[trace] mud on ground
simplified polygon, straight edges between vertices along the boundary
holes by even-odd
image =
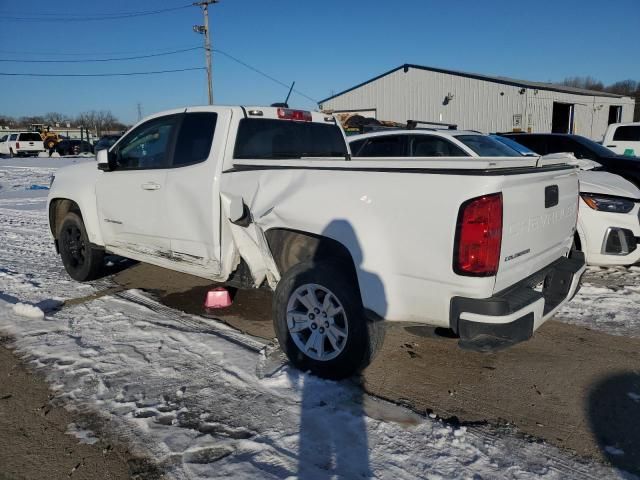
[[[387,329],[384,347],[364,375],[365,389],[372,394],[403,404],[419,412],[436,414],[453,422],[504,426],[584,456],[608,463],[640,475],[640,376],[640,339],[613,336],[553,320],[546,323],[531,340],[499,353],[487,354],[464,351],[457,347],[457,340],[441,330],[423,326],[395,325]],[[210,281],[144,264],[140,264],[116,275],[116,282],[127,288],[138,288],[153,291],[164,304],[189,313],[202,314],[204,295],[211,285]],[[217,318],[244,332],[267,339],[275,337],[271,322],[271,294],[267,290],[237,291],[232,308],[218,311]]]
[[[69,425],[82,422],[81,417],[66,410],[56,402],[44,379],[30,371],[24,364],[7,346],[9,338],[0,338],[0,480],[49,480],[56,479],[97,480],[142,479],[147,480],[163,478],[160,472],[149,462],[130,453],[125,446],[111,442],[103,437],[93,438],[94,444],[80,443],[76,437],[67,433]]]

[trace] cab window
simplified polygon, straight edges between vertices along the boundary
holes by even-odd
[[[125,137],[119,145],[117,152],[117,170],[151,169],[168,168],[169,160],[175,131],[179,115],[170,116],[153,119],[141,125]]]
[[[432,135],[416,135],[412,137],[411,145],[412,151],[411,156],[418,157],[436,157],[440,156],[449,157],[459,157],[468,156],[464,151],[446,139]]]
[[[613,140],[620,141],[633,141],[635,142],[640,141],[640,125],[637,126],[629,125],[627,126],[619,126],[615,131],[613,138]]]
[[[370,138],[364,146],[359,151],[356,156],[361,157],[401,157],[406,156],[407,152],[406,146],[407,142],[406,136],[396,135],[385,135],[387,136],[382,136]]]
[[[176,143],[176,148],[174,153],[172,166],[176,167],[190,165],[205,161],[208,157],[211,150],[217,119],[217,114],[212,112],[193,112],[191,113],[186,113],[181,124]]]

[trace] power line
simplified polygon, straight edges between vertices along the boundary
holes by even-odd
[[[175,69],[155,71],[137,72],[106,73],[94,74],[60,74],[38,73],[18,73],[0,72],[0,76],[18,76],[41,77],[101,77],[124,76],[149,75],[190,71],[199,70],[203,70],[205,67],[190,67],[192,68]]]
[[[23,16],[14,16],[10,13],[4,13],[0,18],[6,20],[12,20],[32,22],[40,22],[61,21],[68,22],[91,21],[109,20],[129,18],[153,15],[184,9],[192,6],[191,3],[179,6],[154,10],[131,12],[126,12],[79,17],[77,13],[67,13],[69,14],[53,13],[39,14],[27,17]]]
[[[56,52],[56,56],[85,56],[96,55],[100,56],[119,55],[128,55],[146,53],[163,53],[174,50],[177,48],[183,49],[194,48],[201,48],[201,45],[187,45],[175,46],[171,48],[167,48],[151,50],[147,49],[139,50],[134,50],[111,52]],[[31,55],[42,55],[43,51],[26,51],[4,50],[0,50],[0,54]]]
[[[235,57],[231,55],[224,51],[217,49],[213,49],[214,52],[219,53],[237,63],[259,74],[288,89],[290,88],[290,85],[277,79],[258,69]],[[319,101],[303,93],[296,89],[293,89],[293,93],[294,92],[303,97],[315,103],[316,105]]]
[[[170,55],[201,49],[203,48],[201,46],[194,47],[160,53],[145,55],[126,57],[99,59],[71,59],[67,60],[59,59],[4,59],[0,59],[0,62],[21,63],[87,63],[102,62],[123,61],[156,57]]]

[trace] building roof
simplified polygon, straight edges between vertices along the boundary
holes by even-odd
[[[320,104],[349,92],[397,71],[404,68],[405,73],[410,68],[465,77],[513,86],[533,89],[553,91],[579,95],[595,96],[617,98],[622,98],[625,96],[607,92],[591,90],[551,83],[528,81],[499,76],[492,76],[433,67],[410,64],[404,64],[343,91],[319,101]]]

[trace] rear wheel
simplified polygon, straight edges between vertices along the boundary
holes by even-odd
[[[10,149],[9,152],[9,157],[12,158],[14,157],[14,153],[13,149]]]
[[[369,364],[380,343],[381,325],[366,321],[359,294],[348,274],[338,266],[328,263],[309,263],[298,264],[284,274],[276,289],[273,308],[275,330],[281,347],[292,363],[298,368],[325,378],[338,379],[349,377],[359,372]]]
[[[61,258],[65,269],[71,278],[81,282],[95,279],[101,275],[104,269],[104,253],[101,249],[92,248],[82,219],[77,213],[69,212],[65,217],[58,232],[58,241]]]

